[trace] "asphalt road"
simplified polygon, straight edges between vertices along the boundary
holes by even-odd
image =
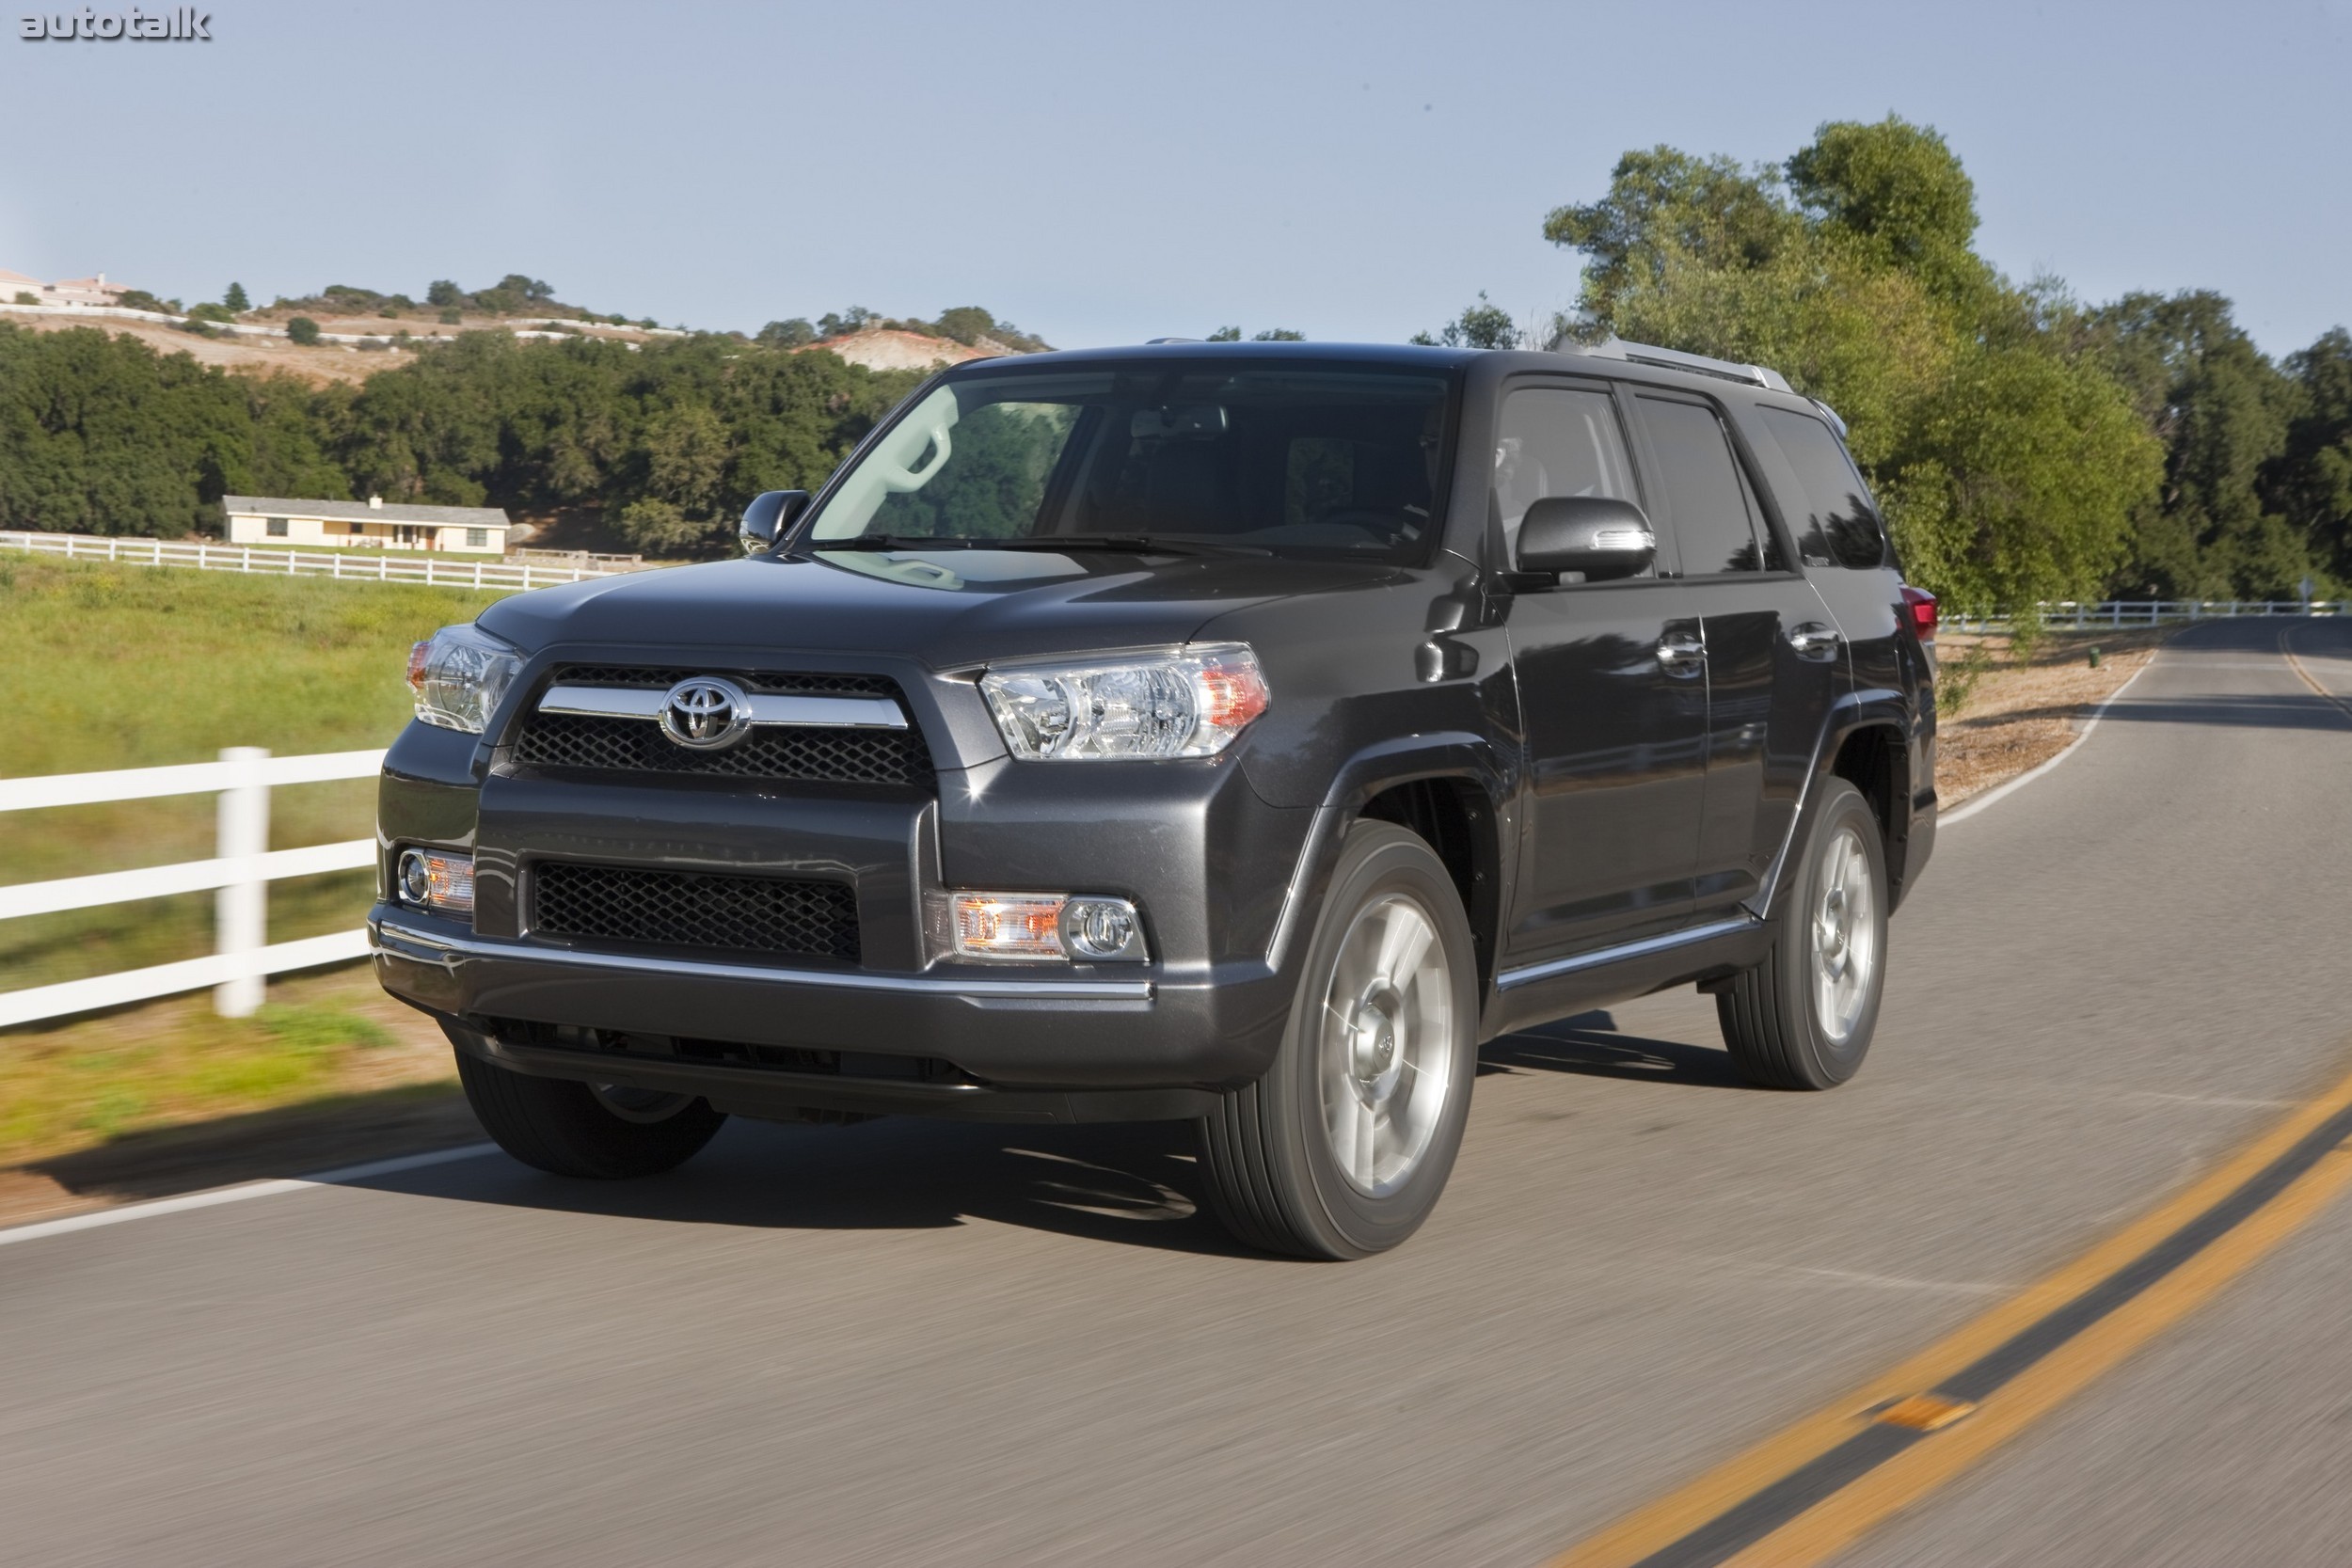
[[[2278,652],[2280,622],[2196,627],[2167,650],[2060,768],[1945,832],[1931,872],[1893,927],[1891,986],[1872,1059],[1857,1081],[1827,1096],[1750,1091],[1727,1074],[1707,999],[1675,992],[1489,1047],[1463,1160],[1437,1217],[1398,1254],[1337,1267],[1242,1256],[1193,1207],[1199,1180],[1181,1128],[1011,1132],[894,1120],[838,1130],[734,1124],[700,1161],[653,1183],[583,1190],[493,1156],[0,1246],[0,1560],[12,1563],[1111,1563],[1532,1564],[1836,1395],[2080,1251],[2351,1069],[2352,716],[2312,693]],[[2352,1561],[2352,1202],[2324,1213],[2198,1317],[1851,1555],[1867,1564],[2312,1564]],[[2352,700],[2352,622],[2295,622],[2294,647],[2313,677]]]

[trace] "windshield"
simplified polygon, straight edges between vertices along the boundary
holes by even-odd
[[[1195,363],[960,376],[924,394],[854,465],[815,515],[803,541],[816,547],[857,541],[868,546],[1030,540],[1116,547],[1223,548],[1282,555],[1417,562],[1426,554],[1439,477],[1449,384],[1437,374],[1374,368],[1221,368]]]

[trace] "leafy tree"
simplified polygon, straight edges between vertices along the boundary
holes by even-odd
[[[1237,325],[1219,326],[1209,334],[1205,341],[1211,342],[1236,342],[1242,341],[1242,329]]]
[[[457,308],[462,306],[465,299],[464,293],[453,280],[434,280],[428,287],[426,298],[428,304],[437,308]]]
[[[1483,290],[1476,303],[1467,308],[1455,320],[1445,325],[1435,337],[1425,332],[1417,334],[1409,341],[1420,345],[1496,349],[1518,347],[1523,337],[1507,310],[1492,305]],[[1258,341],[1267,341],[1275,335],[1260,333]],[[1292,335],[1293,341],[1302,335]]]
[[[250,301],[241,283],[232,280],[224,294],[222,303],[231,313],[242,314],[250,309]]]
[[[1252,341],[1306,341],[1306,335],[1302,332],[1285,328],[1270,328],[1252,334]]]
[[[818,335],[815,327],[805,319],[797,317],[768,323],[756,335],[755,341],[766,346],[787,349],[798,348],[816,341]]]
[[[554,299],[554,290],[547,282],[517,273],[506,275],[495,287],[501,293],[511,293],[527,302],[533,303],[544,303]]]
[[[1560,325],[1573,338],[1618,337],[1779,368],[1800,390],[1825,399],[1849,420],[1854,454],[1885,507],[1909,575],[1966,607],[2097,594],[2133,549],[2132,523],[2154,501],[2164,454],[2076,310],[2054,283],[2010,284],[1973,251],[1974,185],[1939,135],[1893,118],[1874,124],[1827,123],[1785,166],[1747,167],[1663,147],[1625,154],[1600,199],[1553,210],[1545,235],[1587,256],[1577,313]]]
[[[992,313],[978,307],[959,307],[944,310],[933,325],[936,334],[968,345],[977,343],[982,337],[993,337],[997,325]]]
[[[2137,517],[2127,590],[2169,597],[2290,596],[2311,564],[2308,534],[2275,508],[2265,478],[2283,448],[2299,402],[2296,383],[2276,369],[2233,319],[2230,301],[2212,292],[2186,292],[2169,297],[2137,293],[2085,314],[2080,328],[2130,395],[2138,416],[2165,448],[2163,486]]]
[[[315,345],[320,340],[320,328],[313,319],[304,316],[296,316],[290,319],[286,325],[286,333],[291,342],[304,346]]]
[[[876,319],[873,312],[861,306],[852,306],[843,314],[829,312],[820,317],[817,325],[818,334],[820,340],[826,340],[856,332]]]
[[[178,313],[172,305],[161,299],[145,290],[132,289],[125,291],[116,298],[116,304],[121,308],[167,313]]]
[[[2352,582],[2352,336],[2340,326],[2322,335],[2311,347],[2287,357],[2285,369],[2297,388],[2298,398],[2282,450],[2271,466],[2267,490],[2280,513],[2309,541],[2316,561],[2339,588]]]

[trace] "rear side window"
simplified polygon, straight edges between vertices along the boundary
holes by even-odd
[[[1517,531],[1526,511],[1537,499],[1561,497],[1599,496],[1638,501],[1631,476],[1631,467],[1612,396],[1602,391],[1558,388],[1523,388],[1511,392],[1502,406],[1495,452],[1493,496],[1508,550],[1515,551]]]
[[[1639,401],[1644,420],[1660,462],[1669,518],[1687,577],[1757,571],[1765,565],[1758,527],[1726,436],[1713,409],[1698,404],[1643,396]]]
[[[1830,564],[1857,569],[1878,568],[1887,562],[1883,529],[1865,485],[1840,441],[1821,420],[1789,410],[1768,407],[1757,409],[1765,427],[1780,448],[1804,493],[1788,509],[1788,520],[1797,537],[1797,546],[1807,564]]]

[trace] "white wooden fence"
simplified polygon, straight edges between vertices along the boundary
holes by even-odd
[[[2207,600],[2203,601],[2105,601],[2096,603],[2058,602],[2041,606],[2045,628],[2082,630],[2106,626],[2124,627],[2152,626],[2172,621],[2191,621],[2215,618],[2311,615],[2330,616],[2352,613],[2352,605],[2343,601],[2300,601]],[[1942,625],[1956,631],[1978,631],[2011,624],[2011,611],[1997,610],[1989,615],[1973,615],[1947,610],[1941,617]]]
[[[215,892],[215,943],[211,956],[77,980],[0,993],[0,1028],[209,988],[223,1017],[248,1016],[261,1005],[266,975],[364,958],[369,951],[366,931],[356,929],[271,945],[266,942],[266,884],[274,879],[371,866],[376,855],[373,838],[273,851],[268,847],[270,790],[276,785],[370,777],[381,769],[383,751],[363,751],[273,758],[260,748],[229,748],[215,763],[0,780],[0,813],[205,793],[217,794],[216,855],[209,860],[0,887],[0,920],[208,890]]]
[[[163,541],[150,538],[0,531],[0,548],[81,560],[235,572],[255,575],[324,577],[343,580],[424,583],[481,589],[529,589],[600,577],[632,569],[586,560],[555,564],[437,559],[431,552],[342,549],[319,553],[236,545]]]

